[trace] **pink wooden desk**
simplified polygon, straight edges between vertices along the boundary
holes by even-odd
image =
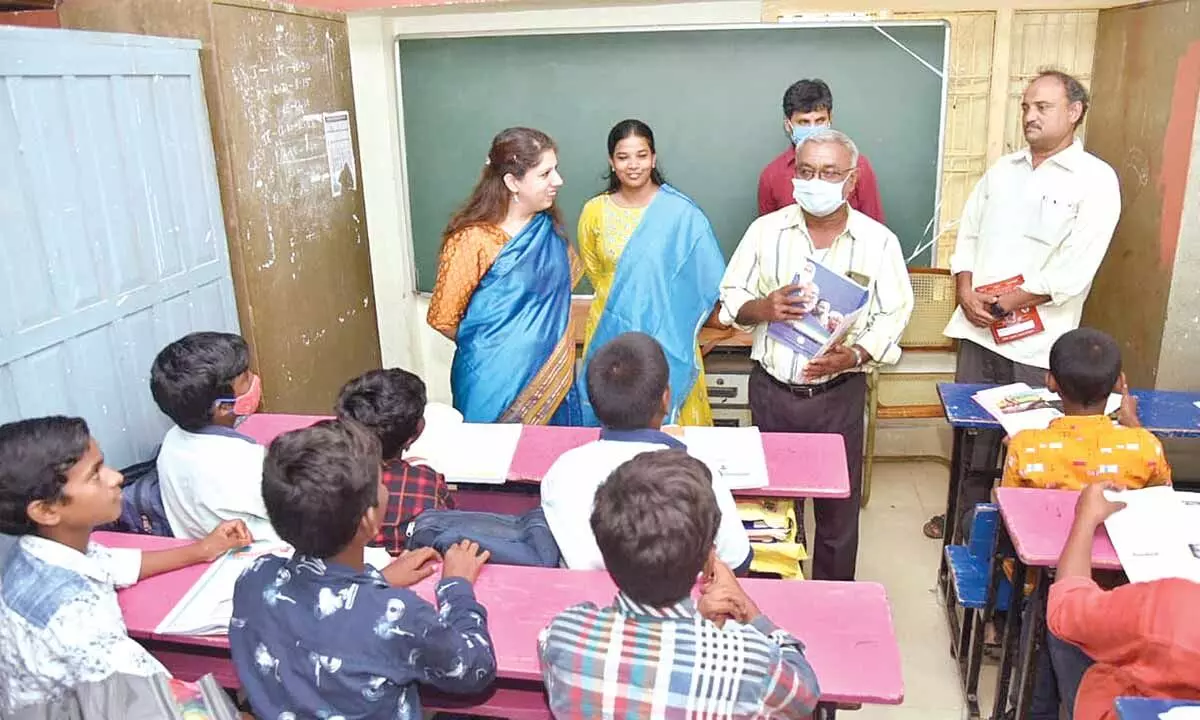
[[[1047,490],[1003,487],[996,490],[997,504],[1018,557],[1029,567],[1055,567],[1065,543],[1074,519],[1074,509],[1079,493],[1075,491]],[[1096,533],[1092,553],[1092,564],[1095,569],[1120,570],[1121,563],[1103,525]]]
[[[752,497],[819,498],[849,498],[849,480],[844,443],[840,436],[833,434],[762,433],[762,441],[767,463],[768,487],[735,491],[735,495]],[[599,435],[599,428],[524,426],[509,472],[509,480],[539,482],[556,459],[565,452],[597,439]],[[276,414],[257,414],[250,417],[239,427],[239,431],[265,445],[284,432],[307,426],[323,418],[319,416]],[[465,509],[477,509],[464,505],[461,491],[458,503]],[[479,494],[494,497],[500,493],[485,491]],[[493,502],[486,509],[499,511]]]
[[[743,580],[744,585],[765,613],[805,642],[807,656],[820,680],[823,702],[898,704],[904,699],[899,652],[885,589],[877,583],[788,582],[773,580]],[[537,652],[537,634],[559,610],[580,602],[610,603],[616,591],[607,573],[488,565],[476,585],[477,596],[490,613],[489,624],[498,659],[497,692],[484,699],[452,699],[430,695],[426,700],[432,709],[468,708],[512,718],[547,718]],[[186,680],[211,672],[228,687],[239,687],[229,658],[227,638],[170,637],[155,634],[153,630],[203,571],[203,565],[151,578],[118,594],[130,634],[147,645],[174,674]],[[181,544],[176,540],[96,532],[96,541],[116,547],[160,548]],[[417,586],[417,593],[432,600],[434,579]]]
[[[118,593],[118,599],[130,636],[143,643],[175,676],[191,681],[211,672],[224,687],[240,687],[239,682],[228,654],[228,643],[226,637],[186,637],[161,635],[155,632],[155,628],[206,570],[209,564],[204,563],[146,579]],[[189,540],[107,532],[95,532],[91,539],[105,546],[149,550],[162,550],[189,544]]]

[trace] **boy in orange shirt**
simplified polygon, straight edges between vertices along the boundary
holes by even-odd
[[[1112,483],[1124,489],[1139,489],[1147,486],[1171,484],[1171,472],[1159,440],[1138,424],[1135,399],[1129,395],[1121,369],[1120,351],[1114,339],[1099,330],[1080,328],[1067,333],[1057,340],[1051,350],[1047,386],[1061,397],[1065,416],[1054,420],[1047,429],[1020,431],[1010,440],[1001,486],[1077,490],[1098,482]],[[1118,425],[1103,413],[1109,393],[1118,388],[1124,397]]]
[[[1079,491],[1097,483],[1130,490],[1171,483],[1171,472],[1159,440],[1139,425],[1135,399],[1130,395],[1122,372],[1120,351],[1113,337],[1095,329],[1080,328],[1064,334],[1052,346],[1046,386],[1061,397],[1065,417],[1054,419],[1046,429],[1020,431],[1010,439],[1001,486]],[[1044,643],[1040,651],[1030,720],[1058,720],[1062,683],[1052,666],[1050,653]],[[1109,396],[1116,389],[1124,396],[1117,424],[1104,413]],[[1012,577],[1011,561],[1005,561],[1006,574]]]

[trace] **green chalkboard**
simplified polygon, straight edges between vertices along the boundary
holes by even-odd
[[[935,211],[943,89],[941,76],[948,29],[939,24],[889,26],[884,34],[871,27],[679,30],[398,40],[406,161],[418,289],[429,292],[434,284],[441,231],[454,208],[464,200],[480,173],[492,136],[505,127],[524,124],[548,132],[559,144],[559,168],[566,181],[558,199],[572,237],[582,204],[603,188],[607,131],[617,122],[630,116],[648,122],[656,133],[660,166],[671,183],[692,197],[708,214],[727,258],[756,214],[757,177],[762,168],[788,145],[782,126],[781,94],[791,82],[804,77],[821,77],[834,89],[834,126],[848,133],[870,160],[878,176],[888,225],[900,238],[907,255],[928,240]],[[933,254],[928,249],[910,261],[927,266]]]

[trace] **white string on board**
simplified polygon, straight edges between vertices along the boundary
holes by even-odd
[[[872,24],[873,28],[932,72],[940,79],[944,79],[944,73],[906,46],[877,24]]]

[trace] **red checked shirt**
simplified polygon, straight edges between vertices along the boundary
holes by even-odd
[[[455,504],[442,474],[427,466],[410,464],[404,460],[396,459],[385,465],[383,471],[383,482],[388,491],[388,500],[383,523],[375,543],[385,548],[391,555],[398,555],[404,550],[406,537],[405,525],[423,511],[429,509],[455,509]]]
[[[761,615],[746,626],[730,621],[721,628],[700,616],[691,597],[669,608],[651,608],[618,593],[613,605],[602,609],[588,602],[568,609],[556,616],[538,638],[542,673],[552,711],[557,718],[607,718],[611,720],[681,720],[704,718],[711,720],[746,720],[760,718],[808,720],[820,697],[817,679],[804,655],[802,643]]]
[[[793,147],[776,157],[760,174],[758,190],[758,211],[761,216],[794,204],[792,180],[795,176],[795,151]],[[866,157],[860,153],[857,164],[858,172],[857,182],[848,199],[849,206],[882,224],[885,222],[884,212],[876,177],[872,167]]]

